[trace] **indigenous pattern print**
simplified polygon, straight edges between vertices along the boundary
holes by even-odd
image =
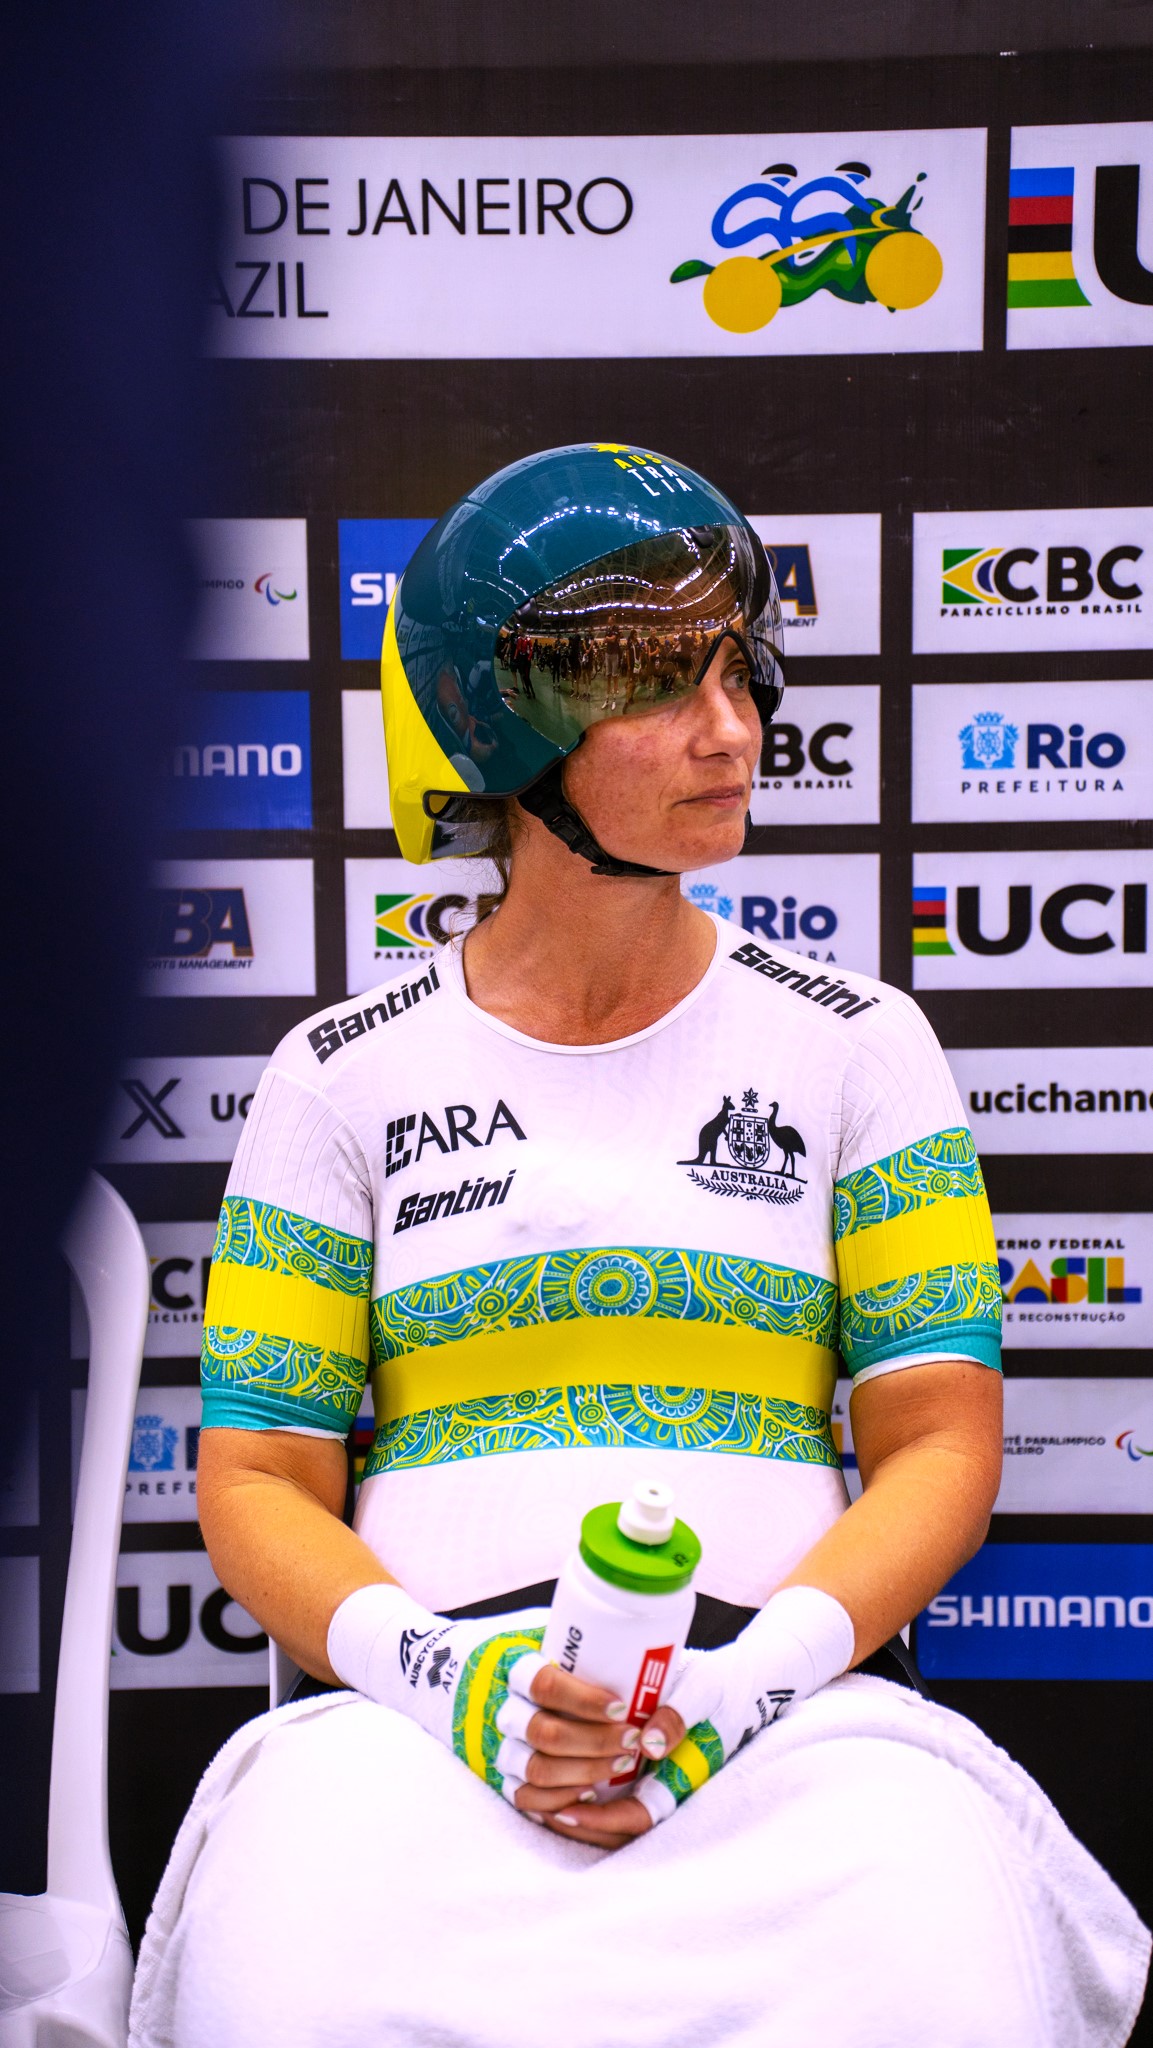
[[[834,1189],[834,1235],[837,1240],[917,1208],[948,1198],[984,1196],[984,1182],[970,1131],[964,1127],[936,1133],[838,1181]]]
[[[840,1349],[852,1376],[913,1350],[952,1349],[988,1366],[998,1364],[1002,1294],[984,1184],[969,1131],[952,1127],[931,1135],[837,1181],[833,1197],[834,1236],[841,1293],[839,1321]]]
[[[503,1785],[503,1774],[498,1771],[495,1762],[503,1740],[495,1719],[508,1694],[508,1674],[513,1663],[524,1654],[541,1649],[545,1628],[536,1626],[496,1635],[476,1647],[468,1657],[456,1690],[453,1709],[452,1745],[456,1756],[498,1793]]]
[[[214,1263],[254,1266],[303,1276],[331,1289],[360,1297],[369,1290],[374,1250],[370,1241],[339,1233],[280,1207],[242,1197],[226,1197],[221,1210],[212,1257]]]
[[[828,1348],[834,1342],[837,1290],[829,1280],[747,1259],[684,1250],[620,1247],[534,1254],[450,1273],[400,1289],[375,1301],[372,1307],[373,1348],[377,1361],[393,1360],[407,1352],[481,1335],[583,1318],[622,1317],[740,1325],[753,1330],[798,1337]]]
[[[226,1197],[218,1226],[209,1285],[202,1350],[202,1378],[206,1424],[240,1427],[315,1426],[344,1433],[352,1425],[363,1395],[368,1348],[368,1314],[373,1248],[368,1240],[335,1231],[291,1210],[243,1197]]]
[[[365,1464],[365,1477],[497,1453],[574,1446],[703,1450],[778,1458],[839,1469],[840,1459],[831,1436],[829,1413],[818,1407],[760,1396],[698,1388],[586,1384],[497,1395],[436,1407],[381,1426]]]
[[[343,1432],[351,1426],[361,1402],[365,1380],[364,1360],[251,1330],[210,1325],[205,1328],[200,1369],[207,1417],[226,1426],[248,1427],[245,1419],[228,1424],[217,1398],[240,1393],[248,1403],[254,1394],[285,1404],[284,1420],[296,1423],[314,1414],[319,1425]]]

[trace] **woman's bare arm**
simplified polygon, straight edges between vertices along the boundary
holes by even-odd
[[[874,1378],[852,1393],[853,1440],[865,1490],[782,1583],[813,1586],[837,1598],[849,1613],[856,1636],[855,1664],[861,1662],[908,1623],[974,1553],[984,1539],[1000,1481],[1002,1450],[1002,1379],[988,1367],[956,1361],[913,1366]]]
[[[326,1647],[328,1628],[335,1609],[348,1594],[367,1584],[394,1582],[371,1550],[342,1521],[348,1467],[343,1443],[284,1431],[211,1428],[201,1434],[198,1458],[198,1497],[201,1525],[212,1564],[222,1584],[303,1669],[332,1684],[342,1683],[329,1666]]]

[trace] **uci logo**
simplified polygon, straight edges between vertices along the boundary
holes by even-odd
[[[1094,302],[1083,289],[1086,267],[1079,280],[1072,263],[1076,166],[1058,165],[1034,168],[1014,167],[1010,173],[1007,305],[1010,311],[1038,308],[1087,307]],[[1092,220],[1093,267],[1106,294],[1129,305],[1153,307],[1153,272],[1142,262],[1138,246],[1141,175],[1140,164],[1102,164],[1095,168]]]
[[[1095,565],[1089,549],[1073,543],[1046,548],[1042,562],[1041,550],[1029,547],[947,547],[942,552],[941,616],[968,614],[975,607],[985,613],[1013,615],[1026,606],[1038,611],[1066,611],[1076,603],[1086,611],[1107,612],[1133,609],[1144,589],[1133,577],[1133,566],[1145,552],[1141,546],[1127,541],[1105,551]]]
[[[915,956],[953,956],[958,948],[979,956],[1004,956],[1020,952],[1034,935],[1034,891],[1031,885],[1010,885],[1007,890],[1007,911],[996,914],[983,904],[980,886],[959,886],[955,889],[953,919],[948,918],[948,887],[924,885],[913,888],[913,951]],[[1042,940],[1062,954],[1082,956],[1106,953],[1118,948],[1127,955],[1147,953],[1147,884],[1132,883],[1117,889],[1090,882],[1069,884],[1053,891],[1036,907],[1036,924]],[[1067,919],[1076,907],[1089,904],[1112,908],[1106,929],[1086,933],[1072,929]]]

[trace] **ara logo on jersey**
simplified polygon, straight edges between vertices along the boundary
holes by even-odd
[[[719,1110],[699,1128],[697,1156],[676,1162],[690,1169],[689,1178],[697,1185],[718,1194],[784,1205],[800,1201],[807,1183],[798,1176],[797,1161],[806,1157],[806,1148],[801,1133],[778,1119],[779,1102],[770,1101],[767,1114],[761,1111],[758,1090],[746,1088],[738,1111],[731,1096],[725,1093]],[[781,1155],[774,1166],[773,1151]]]

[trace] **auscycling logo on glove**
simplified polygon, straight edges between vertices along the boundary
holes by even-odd
[[[730,1095],[724,1093],[720,1109],[700,1127],[696,1157],[678,1160],[679,1165],[690,1167],[689,1178],[697,1185],[715,1193],[788,1206],[802,1199],[807,1182],[798,1176],[797,1161],[806,1157],[806,1147],[800,1132],[778,1118],[779,1103],[774,1100],[762,1112],[758,1090],[746,1088],[738,1111]],[[782,1156],[775,1167],[771,1159],[775,1147]],[[728,1160],[718,1155],[722,1146]]]
[[[918,189],[927,175],[920,171],[893,204],[867,192],[874,173],[866,162],[846,161],[828,173],[797,183],[797,166],[783,161],[768,165],[758,180],[740,185],[720,202],[711,221],[712,240],[720,255],[714,263],[693,257],[679,264],[670,275],[673,285],[704,278],[703,306],[710,320],[729,333],[744,334],[764,328],[777,314],[824,292],[854,305],[878,304],[894,313],[920,307],[937,292],[944,266],[937,246],[912,223],[924,196]],[[755,255],[727,253],[766,238],[772,244]],[[749,217],[749,206],[755,202],[762,210]]]

